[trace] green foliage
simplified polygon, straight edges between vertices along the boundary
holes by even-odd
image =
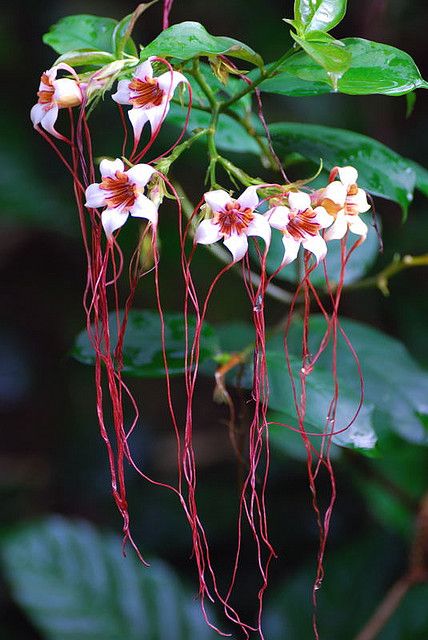
[[[396,202],[401,206],[404,216],[407,215],[408,207],[413,198],[413,193],[416,181],[415,173],[410,163],[395,152],[376,140],[355,132],[318,125],[291,123],[274,123],[270,128],[274,144],[279,153],[283,155],[297,151],[307,158],[318,164],[321,157],[326,168],[330,170],[334,166],[342,166],[351,165],[356,167],[359,173],[359,183],[361,187],[374,194]]]
[[[323,69],[332,83],[334,89],[336,89],[338,80],[344,74],[351,64],[351,55],[343,44],[334,40],[330,41],[322,41],[303,39],[291,32],[293,38],[313,61]]]
[[[161,323],[157,312],[150,310],[140,311],[132,310],[129,315],[128,323],[123,346],[123,372],[133,376],[142,377],[161,377],[165,376],[161,337]],[[169,372],[173,376],[184,372],[185,342],[184,320],[182,314],[168,312],[164,314],[165,330],[165,346]],[[214,357],[218,350],[217,340],[211,326],[205,323],[202,329],[201,338],[200,362]],[[77,338],[72,353],[75,358],[85,364],[94,364],[95,355],[85,330]],[[117,339],[117,331],[116,316],[113,312],[110,316],[110,330],[112,349],[114,349]],[[192,341],[196,324],[196,317],[190,316],[188,321],[189,327],[189,340]]]
[[[297,29],[299,35],[304,35],[314,31],[327,32],[334,28],[344,18],[346,11],[347,0],[295,0],[294,7],[294,21],[292,21],[293,26]]]
[[[188,21],[172,26],[161,33],[148,45],[141,51],[141,60],[146,60],[149,56],[170,57],[180,60],[188,60],[196,57],[226,54],[231,57],[235,57],[260,67],[263,63],[261,57],[245,44],[228,37],[210,35],[200,23]]]
[[[55,24],[51,26],[48,33],[43,36],[44,43],[52,47],[57,53],[62,54],[81,49],[114,53],[115,49],[115,40],[113,36],[119,21],[109,18],[105,18],[92,15],[83,14],[64,17]],[[126,46],[125,52],[136,55],[136,50],[135,46],[129,39]]]
[[[213,638],[213,634],[204,622],[197,602],[186,592],[173,572],[159,560],[154,560],[149,568],[145,568],[131,551],[124,557],[121,551],[121,540],[117,537],[100,533],[89,523],[82,521],[68,521],[59,517],[52,517],[39,523],[19,527],[4,540],[2,546],[2,562],[6,577],[16,601],[47,640],[124,640],[187,640]]]
[[[344,94],[357,95],[382,94],[393,96],[398,96],[409,93],[419,88],[427,88],[427,84],[423,79],[413,59],[406,53],[392,46],[359,38],[345,38],[341,42],[351,57],[351,65],[337,81],[337,91]],[[278,69],[278,73],[273,77],[263,82],[260,87],[263,91],[285,95],[319,95],[328,92],[327,85],[331,85],[331,79],[316,59],[307,52],[299,52],[288,60]],[[290,75],[307,82],[297,85],[302,88],[297,92]]]

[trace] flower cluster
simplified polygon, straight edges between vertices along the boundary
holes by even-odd
[[[272,227],[281,231],[284,248],[284,254],[281,266],[288,264],[296,259],[300,246],[314,254],[317,262],[325,258],[327,251],[326,241],[343,238],[348,231],[360,236],[362,242],[367,234],[367,226],[358,215],[369,210],[366,193],[357,186],[358,173],[354,167],[337,167],[331,172],[329,185],[311,195],[301,191],[290,191],[282,198],[275,198],[275,204],[263,215],[254,210],[261,204],[257,193],[264,185],[248,187],[236,201],[227,192],[220,190],[207,192],[204,196],[205,201],[212,213],[211,217],[202,221],[196,230],[195,243],[210,244],[222,239],[224,244],[232,254],[234,262],[242,259],[248,248],[247,236],[260,236],[264,240],[267,252],[269,247]]]

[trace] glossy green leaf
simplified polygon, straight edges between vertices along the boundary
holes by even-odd
[[[139,640],[143,638],[161,640],[185,640],[214,638],[214,634],[205,624],[197,602],[186,592],[173,572],[162,562],[154,560],[149,568],[145,568],[131,551],[123,557],[120,538],[100,533],[91,525],[83,521],[68,521],[60,517],[52,517],[39,523],[20,527],[8,536],[2,545],[2,564],[15,600],[23,609],[33,624],[47,640]]]
[[[420,191],[426,196],[428,197],[428,170],[417,162],[410,160],[406,160],[415,173],[416,177],[416,188]]]
[[[357,95],[381,94],[393,96],[398,96],[409,93],[418,88],[427,88],[427,84],[423,79],[413,59],[406,53],[392,46],[359,38],[346,38],[340,42],[346,45],[346,50],[351,54],[352,58],[350,67],[337,82],[337,91],[344,94]],[[288,60],[278,70],[278,74],[272,78],[261,83],[260,87],[263,91],[285,95],[319,95],[331,91],[331,81],[325,70],[321,68],[306,52],[299,52]],[[302,81],[301,86],[301,94],[297,92],[289,76],[294,76]]]
[[[322,158],[325,168],[330,169],[336,166],[354,165],[359,173],[359,185],[373,194],[399,203],[405,216],[412,198],[416,180],[415,173],[409,162],[398,154],[381,143],[364,135],[352,131],[316,125],[293,123],[277,123],[270,126],[274,145],[278,152],[283,155],[297,151],[317,164]]]
[[[294,7],[294,21],[299,26],[302,33],[318,30],[324,32],[328,32],[338,24],[345,17],[347,0],[295,0]]]
[[[141,59],[145,60],[152,55],[166,58],[171,57],[180,60],[187,60],[195,57],[225,54],[229,56],[238,58],[260,67],[264,63],[259,55],[246,45],[229,37],[210,35],[201,24],[189,21],[174,25],[163,31],[141,51]]]
[[[123,347],[123,373],[138,377],[163,377],[165,373],[162,350],[161,335],[161,325],[158,313],[150,310],[141,311],[133,310],[130,314]],[[185,332],[183,315],[176,313],[165,313],[164,317],[165,327],[165,342],[169,373],[175,375],[184,372],[185,346]],[[215,356],[218,352],[218,345],[214,330],[209,324],[204,324],[201,334],[200,349],[200,363]],[[71,354],[83,364],[94,364],[94,352],[85,330],[77,338]],[[113,350],[117,340],[117,334],[116,317],[114,313],[110,315],[110,331]],[[189,319],[189,341],[193,339],[196,321],[192,315]]]
[[[66,63],[72,67],[93,66],[101,67],[109,64],[115,61],[115,57],[110,53],[103,51],[86,50],[81,49],[79,50],[74,50],[66,52],[57,59],[56,63]]]
[[[302,48],[311,59],[324,70],[334,89],[336,90],[339,79],[351,65],[351,54],[344,45],[335,43],[337,41],[319,41],[307,40],[299,37],[291,32],[293,38]]]
[[[99,50],[113,53],[112,34],[117,24],[116,20],[109,18],[105,18],[92,15],[83,14],[81,15],[73,15],[62,18],[57,23],[50,27],[49,32],[43,36],[44,43],[52,47],[57,53],[61,54],[78,49],[87,49]]]
[[[215,137],[216,143],[218,150],[239,153],[248,153],[260,155],[260,148],[252,136],[250,136],[242,126],[228,115],[222,114],[219,119]],[[196,129],[209,127],[211,118],[209,113],[195,109],[193,109],[190,116],[188,130],[189,133]],[[172,103],[167,122],[172,124],[181,129],[184,125],[187,109]]]
[[[410,355],[402,343],[382,332],[367,325],[348,319],[341,319],[341,324],[357,353],[361,364],[365,383],[365,406],[373,409],[373,422],[379,441],[380,448],[387,448],[388,433],[394,433],[410,443],[428,446],[428,433],[420,416],[428,415],[428,372],[421,368]],[[339,336],[337,361],[339,378],[345,383],[346,392],[357,396],[361,390],[357,367],[353,356],[343,337]],[[310,352],[315,354],[325,332],[326,326],[323,316],[316,315],[311,318],[309,337]],[[301,324],[297,322],[292,325],[288,343],[291,353],[299,353],[301,346]],[[319,367],[330,370],[331,363],[331,346],[318,360]],[[282,337],[277,337],[268,343],[268,349],[282,352]]]
[[[342,385],[334,425],[328,420],[330,402],[333,398],[334,388],[330,367],[321,365],[315,367],[312,373],[306,377],[307,407],[305,421],[305,430],[323,433],[325,429],[332,429],[336,432],[344,431],[333,436],[332,440],[338,445],[363,450],[372,450],[376,445],[377,439],[373,425],[373,407],[370,402],[366,402],[359,412],[358,417],[353,421],[357,411],[360,399],[359,393]],[[268,343],[267,361],[269,376],[269,407],[291,418],[291,426],[296,426],[297,415],[293,399],[293,393],[289,373],[284,355],[279,350],[271,351],[272,343]],[[299,390],[299,374],[301,367],[301,359],[291,356],[290,361],[294,379]],[[287,429],[284,427],[284,437],[287,437]]]
[[[366,240],[351,256],[346,267],[344,283],[348,284],[357,281],[369,271],[379,255],[379,239],[376,231],[372,224],[372,219],[369,213],[361,216],[368,226],[369,230]],[[327,270],[331,282],[337,283],[339,279],[341,260],[341,242],[332,240],[328,245],[328,253],[326,258]],[[282,234],[273,230],[271,243],[267,258],[267,269],[270,274],[277,270],[282,261],[284,253],[284,247],[282,241]],[[295,263],[283,268],[275,277],[290,282],[297,282],[297,271]],[[324,266],[321,262],[311,274],[311,280],[314,285],[321,288],[325,288],[325,281]],[[349,250],[358,237],[350,233],[347,240],[347,246]]]

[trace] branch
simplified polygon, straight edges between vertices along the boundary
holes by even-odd
[[[407,269],[420,266],[428,266],[428,254],[417,256],[406,255],[402,257],[396,253],[391,263],[377,274],[354,283],[345,286],[344,288],[347,290],[364,288],[377,287],[385,296],[389,296],[389,279],[398,273]]]

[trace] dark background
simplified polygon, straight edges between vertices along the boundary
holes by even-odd
[[[134,9],[134,3],[87,0],[80,2],[12,2],[4,4],[0,36],[2,91],[0,195],[0,310],[0,424],[2,445],[0,455],[0,525],[4,530],[24,520],[52,513],[83,517],[96,524],[119,531],[120,525],[110,495],[106,459],[96,424],[92,371],[68,357],[73,340],[85,323],[81,303],[84,281],[84,260],[69,178],[43,140],[34,133],[29,118],[41,71],[52,65],[56,55],[40,41],[43,33],[62,16],[75,13],[90,13],[120,18]],[[380,140],[405,156],[428,165],[426,116],[427,95],[420,91],[412,117],[406,119],[406,98],[330,96],[297,99],[274,97],[264,99],[268,120],[296,120],[352,129]],[[248,43],[267,60],[277,59],[288,45],[287,29],[280,18],[292,16],[292,2],[245,0],[207,2],[176,0],[170,21],[197,20],[212,33],[232,36]],[[271,492],[272,532],[281,557],[272,574],[273,587],[315,555],[316,533],[312,520],[304,464],[291,460],[274,460]],[[428,366],[426,271],[417,269],[398,275],[391,283],[391,296],[385,299],[377,290],[346,294],[342,313],[369,322],[400,338],[421,363]],[[223,426],[224,412],[212,404],[212,382],[208,379],[199,390],[196,409],[201,417],[198,439],[205,492],[202,498],[217,555],[227,562],[231,552],[229,531],[222,524],[224,511],[234,508],[229,496],[235,492],[235,464]],[[334,33],[338,37],[357,36],[388,43],[403,49],[415,59],[424,77],[428,77],[426,30],[428,15],[427,3],[404,0],[351,0],[347,17]],[[190,580],[196,579],[188,555],[189,535],[175,501],[129,477],[135,534],[146,550],[165,559]],[[353,476],[346,464],[339,467],[340,493],[332,535],[332,548],[371,532],[391,537],[399,549],[392,575],[405,563],[407,540],[374,519],[352,481]],[[164,425],[167,413],[162,384],[156,380],[136,384],[136,391],[151,400],[145,409],[146,429],[135,445],[148,466],[156,472],[173,474],[172,442]],[[380,199],[376,205],[383,222],[385,251],[379,259],[374,272],[398,253],[422,253],[427,251],[426,201],[417,196],[404,227],[398,207]],[[10,600],[6,588],[0,603],[0,637],[30,640],[40,637]],[[101,110],[102,125],[94,125],[99,155],[116,147],[115,115],[107,104]],[[245,297],[231,287],[209,317],[216,322],[230,316],[246,318]],[[154,7],[136,29],[136,41],[149,42],[160,30],[160,8]],[[180,309],[173,264],[165,260],[165,306],[171,309]],[[190,177],[183,171],[182,180],[196,200],[202,188],[203,168]],[[251,609],[250,587],[242,592],[243,608]],[[207,258],[206,276],[212,275],[217,265]],[[176,394],[183,393],[179,382],[173,383]],[[150,295],[138,303],[151,306]]]

